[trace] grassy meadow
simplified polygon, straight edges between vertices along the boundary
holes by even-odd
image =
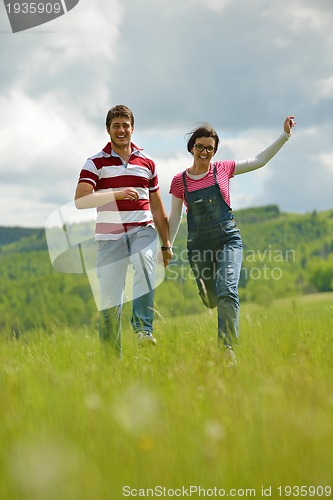
[[[0,499],[54,500],[119,499],[132,495],[180,496],[178,488],[186,488],[183,497],[189,496],[190,486],[202,487],[201,493],[191,490],[192,499],[211,495],[214,488],[234,497],[264,497],[262,486],[274,498],[288,496],[288,486],[307,486],[302,496],[329,497],[333,481],[333,292],[278,300],[266,308],[251,303],[241,304],[241,339],[236,350],[238,363],[236,368],[226,368],[216,344],[216,316],[206,311],[199,315],[155,320],[155,331],[158,344],[155,348],[137,348],[129,326],[123,329],[123,360],[103,356],[96,331],[84,327],[75,330],[51,325],[48,332],[33,330],[15,339],[5,330],[0,335],[0,394],[1,414],[0,437]],[[146,491],[158,487],[167,489]]]

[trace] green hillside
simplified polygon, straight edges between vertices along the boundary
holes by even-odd
[[[17,241],[27,236],[30,236],[35,233],[38,229],[34,228],[28,228],[16,227],[12,226],[14,227],[0,227],[0,246],[6,245]]]
[[[47,245],[45,236],[45,232],[43,228],[28,228],[6,227],[0,227],[0,254],[8,254],[29,252],[39,250],[47,251]]]
[[[333,290],[333,210],[306,214],[282,213],[276,205],[264,207],[256,207],[235,212],[235,218],[241,230],[244,248],[243,265],[240,284],[240,296],[242,302],[252,301],[267,307],[277,298]],[[48,253],[44,230],[40,228],[30,229],[0,227],[0,328],[9,329],[17,333],[37,327],[45,328],[54,325],[75,326],[86,325],[95,329],[98,315],[87,278],[84,274],[61,274],[52,269]],[[184,218],[174,246],[174,258],[166,272],[166,278],[156,291],[156,306],[158,317],[177,316],[202,312],[203,307],[198,297],[195,282],[189,268],[186,256],[186,218]],[[130,315],[128,303],[123,313]]]

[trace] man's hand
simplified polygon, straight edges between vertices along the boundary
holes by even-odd
[[[125,199],[132,200],[137,200],[139,199],[139,195],[138,191],[134,188],[133,187],[129,187],[121,190],[115,190],[114,192],[114,196],[116,200],[121,200]]]

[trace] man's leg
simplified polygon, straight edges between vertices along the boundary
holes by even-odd
[[[121,318],[124,290],[128,263],[127,250],[122,240],[98,242],[97,265],[97,274],[99,283],[100,301],[100,311],[98,328],[99,336],[102,346],[106,348],[110,347],[119,355],[121,355],[122,344],[121,339]]]
[[[99,316],[98,328],[99,338],[101,342],[102,347],[107,351],[111,348],[117,355],[121,356],[122,352],[121,320],[122,305],[115,307],[111,308],[100,311]]]
[[[135,332],[142,331],[152,333],[153,329],[154,309],[155,273],[157,242],[157,232],[151,227],[145,227],[140,229],[131,242],[131,255],[130,260],[134,268],[133,291],[132,326]]]

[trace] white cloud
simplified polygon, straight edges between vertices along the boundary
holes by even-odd
[[[50,44],[54,50],[64,50],[64,56],[61,60],[61,66],[64,64],[70,64],[76,61],[78,57],[85,58],[85,62],[94,65],[94,60],[101,57],[104,59],[105,65],[117,57],[117,52],[116,48],[121,34],[121,26],[124,20],[125,10],[123,3],[116,0],[107,0],[107,10],[105,0],[94,0],[94,2],[89,2],[81,0],[74,10],[64,17],[57,20],[56,32],[52,38],[49,38]],[[103,70],[102,63],[99,70]]]
[[[331,0],[317,0],[316,4],[309,0],[295,0],[292,2],[287,1],[273,2],[266,5],[262,12],[262,17],[267,19],[270,18],[275,20],[277,24],[283,24],[290,30],[295,33],[304,32],[310,33],[316,31],[322,33],[325,37],[329,36],[331,32],[330,28],[333,16]]]
[[[233,178],[230,183],[231,203],[232,207],[237,210],[251,206],[256,206],[260,205],[267,185],[272,181],[282,157],[280,156],[283,149],[264,167],[259,169],[242,175],[238,175]],[[281,121],[280,126],[273,130],[260,128],[248,130],[246,134],[233,138],[226,139],[222,144],[225,150],[223,158],[228,152],[228,158],[238,160],[243,160],[252,158],[267,148],[270,144],[276,140],[283,129]],[[269,200],[264,202],[269,204]]]
[[[2,192],[0,200],[0,212],[1,214],[0,225],[11,226],[38,227],[43,227],[47,216],[53,209],[54,205],[45,201],[39,201],[41,187],[36,186],[26,186],[22,183],[15,186],[14,183],[9,185],[5,189],[2,185]]]
[[[90,145],[96,144],[96,139],[100,138],[97,130],[87,122],[82,122],[81,117],[74,114],[72,110],[68,110],[51,95],[46,95],[37,101],[24,94],[21,90],[13,90],[10,94],[0,99],[0,106],[4,112],[0,116],[0,125],[3,139],[0,144],[0,153],[3,161],[10,161],[16,171],[32,174],[37,173],[33,166],[42,162],[44,172],[49,174],[49,166],[57,166],[57,171],[61,171],[62,167],[80,153]]]
[[[287,10],[288,14],[290,17],[290,25],[291,29],[297,32],[300,31],[317,31],[322,32],[323,28],[327,27],[330,33],[330,28],[333,15],[331,5],[326,8],[321,8],[320,2],[315,4],[309,1],[307,5],[302,0],[297,2],[289,3]]]
[[[331,174],[332,176],[333,172],[333,151],[329,151],[318,155],[318,160]],[[333,177],[331,177],[331,178],[333,182]]]
[[[202,0],[188,0],[188,4],[190,5],[190,8],[195,8],[199,6],[201,7],[205,7],[213,10],[214,11],[220,12],[224,10],[231,2],[231,0],[206,0],[203,4]]]
[[[12,224],[16,216],[19,224],[29,226],[42,225],[50,210],[73,199],[76,184],[79,172],[87,156],[101,148],[95,144],[104,145],[108,140],[105,132],[104,144],[99,132],[91,124],[59,104],[52,96],[48,95],[37,101],[27,96],[19,90],[14,90],[7,96],[0,99],[0,106],[3,112],[0,116],[0,126],[2,138],[0,146],[2,189],[6,191],[2,197],[2,224]]]
[[[168,159],[155,157],[154,159],[158,170],[159,183],[165,207],[168,213],[170,209],[171,197],[169,191],[172,179],[176,174],[188,168],[192,165],[192,157],[188,154],[182,153],[178,153],[173,157]]]
[[[317,97],[320,99],[332,99],[333,97],[333,75],[332,75],[327,78],[322,79],[317,82]]]
[[[278,136],[283,130],[282,123],[281,121],[280,127],[275,130],[267,129],[250,129],[241,135],[234,137],[229,137],[222,141],[221,147],[228,150],[228,154],[231,154],[230,159],[242,160],[254,157],[269,146]]]
[[[315,134],[313,127],[304,128],[299,123],[291,138],[281,151],[274,159],[274,164],[269,165],[272,175],[263,184],[258,200],[260,204],[276,203],[285,211],[297,211],[326,210],[332,208],[332,199],[333,171],[331,166],[332,156],[332,123],[317,124]]]

